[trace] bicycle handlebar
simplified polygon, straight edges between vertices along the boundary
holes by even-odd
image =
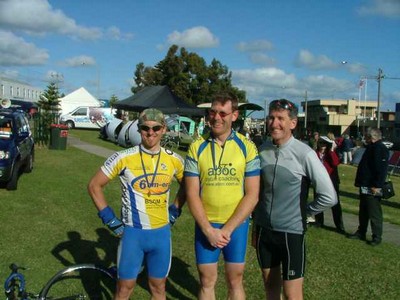
[[[18,292],[20,296],[21,295],[26,292],[25,291],[25,278],[23,274],[18,272],[18,269],[22,269],[24,270],[26,269],[22,267],[18,267],[15,263],[13,263],[8,267],[11,269],[11,273],[6,279],[4,284],[4,288],[7,298],[13,292],[15,288],[18,288]]]

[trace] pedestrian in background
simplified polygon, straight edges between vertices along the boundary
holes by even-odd
[[[343,221],[342,210],[340,202],[339,192],[340,178],[338,172],[338,165],[341,163],[336,153],[333,149],[334,141],[326,136],[321,136],[318,142],[317,148],[316,152],[323,165],[326,169],[331,179],[337,195],[338,202],[331,208],[332,212],[333,219],[337,232],[341,234],[345,234],[344,226]],[[315,225],[320,226],[324,226],[324,212],[315,215]]]
[[[352,160],[352,152],[354,145],[354,144],[349,135],[345,133],[344,138],[342,144],[343,162],[343,164],[351,164]]]
[[[382,193],[382,188],[385,182],[387,176],[389,155],[389,151],[386,146],[382,143],[382,134],[379,128],[368,128],[366,136],[366,141],[367,145],[357,169],[355,181],[355,186],[359,188],[359,224],[358,229],[355,233],[347,236],[352,239],[358,239],[366,241],[366,235],[369,221],[371,225],[372,240],[367,242],[370,245],[375,246],[380,244],[382,240],[383,222],[383,218],[381,205]]]
[[[314,136],[310,139],[309,144],[310,147],[315,150],[317,149],[317,144],[320,134],[319,136],[319,132],[314,132],[313,135]]]

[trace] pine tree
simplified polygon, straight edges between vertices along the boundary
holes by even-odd
[[[58,88],[55,83],[50,83],[45,91],[40,96],[40,100],[38,101],[39,111],[39,119],[37,123],[38,128],[40,133],[39,135],[39,139],[41,143],[47,144],[49,140],[50,132],[51,128],[51,124],[57,124],[58,122],[60,109],[60,97],[59,93]]]

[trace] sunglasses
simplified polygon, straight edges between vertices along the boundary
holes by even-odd
[[[208,114],[211,118],[214,118],[217,114],[222,118],[224,118],[231,114],[232,114],[232,112],[228,113],[221,111],[219,112],[214,110],[210,110],[209,109]]]
[[[139,129],[143,131],[148,132],[151,130],[154,130],[152,131],[157,132],[161,130],[164,126],[160,125],[157,125],[152,127],[145,125],[141,125],[140,124]]]
[[[287,100],[283,99],[279,99],[281,100],[275,100],[271,102],[270,101],[269,108],[270,110],[279,109],[285,109],[291,111],[295,109],[295,105],[291,102]]]

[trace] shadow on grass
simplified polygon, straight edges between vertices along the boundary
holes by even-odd
[[[354,193],[341,190],[340,189],[339,194],[342,197],[346,197],[350,199],[359,200],[359,195],[358,193]]]
[[[99,228],[96,231],[98,235],[98,241],[92,241],[83,239],[80,233],[76,231],[71,231],[67,232],[68,240],[60,242],[51,251],[54,257],[58,259],[64,266],[71,266],[77,264],[94,264],[107,268],[116,263],[116,257],[118,242],[118,238],[114,237],[107,229]],[[81,270],[72,276],[67,276],[59,281],[66,285],[68,280],[75,278],[80,280],[84,289],[88,295],[94,295],[100,297],[103,295],[107,299],[111,299],[112,295],[115,291],[115,280],[99,272],[95,272],[92,270]],[[103,250],[105,254],[104,258],[101,258],[98,253],[99,249]],[[67,290],[61,290],[58,292],[67,292]]]
[[[387,200],[381,200],[381,203],[384,205],[395,208],[399,208],[400,210],[400,203]]]
[[[191,273],[189,269],[191,265],[189,265],[180,259],[176,257],[172,257],[172,261],[171,268],[168,279],[166,288],[169,294],[177,299],[192,299],[197,297],[197,293],[198,291],[199,285],[196,279]],[[170,283],[173,282],[187,291],[195,297],[189,297],[185,296]]]
[[[359,201],[359,194],[357,193],[353,193],[344,191],[340,191],[339,193],[341,197],[344,197],[358,201]],[[400,202],[398,202],[387,200],[382,199],[381,202],[381,204],[389,207],[398,208],[400,209]]]

